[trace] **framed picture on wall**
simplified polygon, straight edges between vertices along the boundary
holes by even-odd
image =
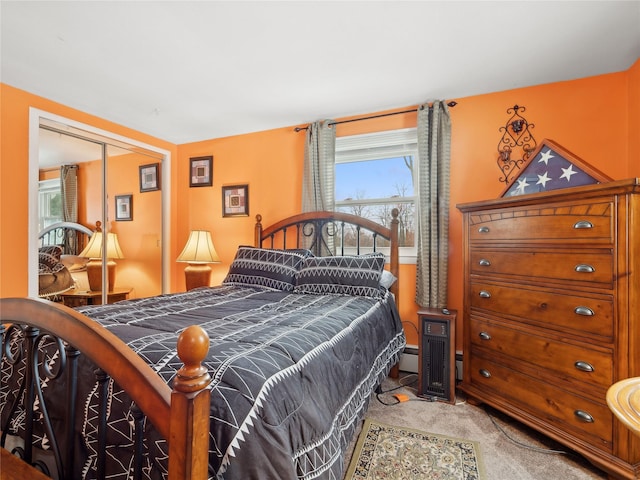
[[[160,189],[160,176],[159,163],[143,165],[139,166],[140,186],[140,192],[144,192],[155,191]]]
[[[132,214],[132,195],[115,195],[115,221],[131,221],[133,217]]]
[[[196,157],[190,158],[190,187],[212,186],[212,170],[213,156],[203,156],[201,157]]]
[[[244,216],[249,216],[248,185],[236,185],[232,186],[222,186],[223,217]]]

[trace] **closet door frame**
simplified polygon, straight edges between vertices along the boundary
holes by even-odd
[[[168,293],[170,289],[170,260],[169,256],[171,239],[170,230],[171,221],[170,214],[170,193],[171,153],[167,150],[151,145],[58,115],[32,107],[29,110],[29,173],[28,186],[29,190],[28,203],[28,297],[38,298],[38,192],[39,170],[39,135],[41,122],[48,120],[75,128],[119,142],[125,143],[154,152],[162,157],[161,166],[161,178],[166,179],[163,183],[161,192],[162,204],[161,210],[162,220],[162,293]],[[102,176],[103,191],[102,208],[103,216],[102,220],[104,225],[106,218],[105,179],[105,166],[103,158]]]

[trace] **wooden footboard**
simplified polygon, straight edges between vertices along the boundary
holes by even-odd
[[[35,376],[42,375],[51,380],[60,375],[62,369],[69,375],[66,386],[69,390],[67,410],[75,415],[77,408],[73,401],[74,373],[78,355],[84,355],[124,390],[161,435],[167,440],[169,447],[169,480],[206,479],[208,470],[210,377],[201,363],[208,352],[209,340],[204,330],[196,326],[187,328],[179,337],[177,347],[178,354],[184,365],[178,372],[172,390],[143,360],[118,338],[102,326],[68,307],[43,300],[10,298],[0,300],[2,362],[26,361],[24,392],[25,405],[37,405],[47,424],[46,410],[39,383]],[[51,425],[44,425],[55,459],[57,472],[49,472],[58,478],[72,478],[73,450],[71,441],[72,427],[57,432]],[[25,445],[19,452],[25,462],[38,466],[32,455],[34,438],[32,426],[36,419],[32,408],[25,408]],[[39,366],[38,346],[43,340],[56,342],[60,359],[56,361],[58,372]],[[9,348],[9,339],[17,334],[23,338],[19,350]],[[1,427],[0,446],[4,447],[9,423],[5,421]],[[9,379],[0,377],[0,388],[5,388]],[[8,473],[9,465],[3,464],[3,475]]]

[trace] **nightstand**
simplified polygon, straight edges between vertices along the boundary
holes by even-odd
[[[69,307],[76,307],[90,305],[98,305],[102,304],[102,291],[95,291],[79,290],[73,289],[61,294],[63,304]],[[128,287],[122,287],[120,288],[116,288],[112,291],[108,292],[108,302],[109,304],[124,300],[126,300],[132,289]]]

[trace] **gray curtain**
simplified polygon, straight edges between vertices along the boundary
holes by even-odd
[[[62,209],[63,221],[72,222],[77,222],[78,218],[77,213],[77,165],[62,165],[60,172],[60,181],[62,201]]]
[[[332,120],[325,120],[310,124],[307,129],[306,137],[302,193],[302,212],[318,211],[322,210],[333,211],[335,206],[334,196],[335,158],[335,147],[336,129]]]
[[[447,306],[447,286],[448,244],[450,160],[451,127],[448,106],[442,100],[419,106],[417,125],[419,167],[418,206],[419,210],[417,234],[417,258],[416,301],[421,307],[442,308]]]

